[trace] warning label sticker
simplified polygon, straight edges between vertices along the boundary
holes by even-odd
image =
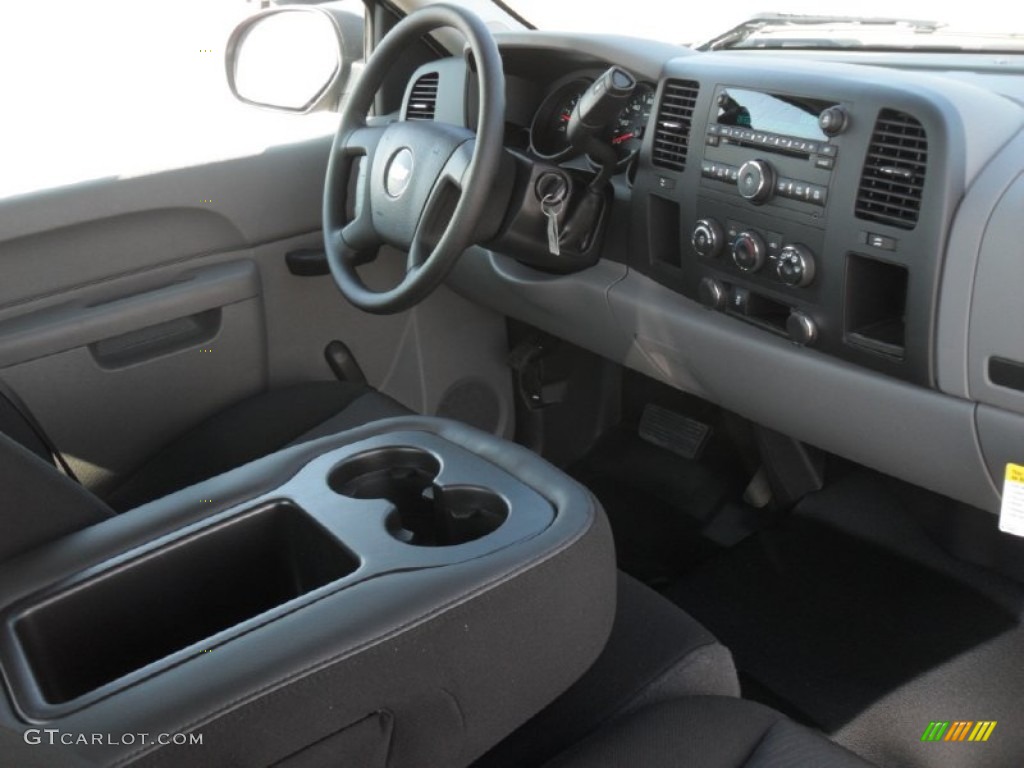
[[[1008,463],[1006,467],[999,520],[999,529],[1004,532],[1019,536],[1024,536],[1024,466]]]

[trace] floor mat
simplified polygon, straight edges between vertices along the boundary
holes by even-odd
[[[569,473],[586,486],[601,500],[612,526],[620,568],[652,586],[666,586],[689,568],[717,551],[717,547],[702,538],[700,530],[705,521],[726,502],[742,492],[742,484],[710,468],[703,462],[689,460],[640,439],[631,429],[612,430],[584,460],[569,468]]]
[[[1024,593],[1014,583],[1001,583],[998,601],[986,582],[993,577],[950,563],[946,573],[940,568],[942,552],[931,552],[932,563],[918,556],[927,546],[895,522],[904,512],[867,472],[826,489],[781,526],[746,541],[695,568],[667,591],[668,596],[708,627],[732,651],[743,676],[754,682],[746,693],[756,698],[760,689],[771,703],[787,702],[789,711],[817,725],[854,750],[883,766],[1001,766],[1024,763],[1024,719],[1017,712],[1024,689],[1024,636],[1019,625]],[[999,723],[988,743],[924,743],[920,738],[931,720],[995,720]],[[846,515],[859,518],[857,524],[875,531],[900,530],[899,541],[868,541],[838,527]],[[871,516],[885,516],[872,526]]]

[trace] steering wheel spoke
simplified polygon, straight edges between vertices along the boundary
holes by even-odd
[[[459,145],[449,158],[438,175],[436,183],[428,196],[414,233],[408,255],[407,264],[407,273],[412,273],[421,268],[431,254],[440,243],[445,234],[462,198],[465,177],[472,161],[474,141],[466,141]]]
[[[475,242],[480,222],[493,208],[488,199],[503,160],[504,110],[505,86],[500,55],[488,28],[477,16],[458,6],[440,4],[423,7],[395,26],[375,49],[346,103],[328,164],[323,211],[324,243],[332,275],[346,299],[361,309],[382,314],[402,311],[422,300],[441,283],[463,251]],[[432,121],[400,121],[379,127],[366,122],[375,94],[408,46],[429,32],[442,27],[453,27],[467,39],[477,70],[479,105],[476,134],[463,127]],[[403,280],[390,290],[378,291],[368,288],[355,269],[373,258],[384,243],[408,251],[408,268]]]
[[[343,135],[339,137],[336,147],[345,155],[352,157],[364,156],[372,159],[375,150],[386,130],[386,126],[369,126],[365,122],[353,127]]]

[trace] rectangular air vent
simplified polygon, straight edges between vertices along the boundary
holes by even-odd
[[[856,203],[856,217],[907,229],[912,229],[918,221],[927,164],[927,138],[922,124],[910,115],[886,108],[879,113],[864,165]]]
[[[679,172],[685,169],[693,113],[700,85],[695,81],[668,80],[665,85],[658,111],[654,140],[652,160],[654,165]]]
[[[406,120],[433,120],[435,116],[439,81],[439,73],[433,72],[422,75],[415,83],[412,88],[406,110]]]

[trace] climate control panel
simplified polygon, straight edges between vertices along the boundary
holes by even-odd
[[[691,235],[691,244],[695,253],[704,259],[726,261],[740,272],[771,280],[789,288],[805,288],[814,282],[817,270],[815,256],[811,248],[805,244],[797,242],[787,243],[783,235],[773,232],[764,232],[735,220],[727,220],[724,225],[711,217],[698,220]]]

